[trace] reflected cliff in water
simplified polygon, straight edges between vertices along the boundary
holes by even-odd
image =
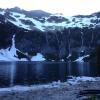
[[[6,86],[23,85],[39,84],[52,82],[53,81],[58,81],[58,80],[62,81],[66,81],[68,76],[94,76],[92,77],[96,76],[100,76],[100,67],[96,66],[96,64],[95,63],[83,62],[0,62],[0,85],[1,87]]]

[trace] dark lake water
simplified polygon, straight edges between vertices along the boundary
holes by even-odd
[[[100,66],[96,66],[96,64],[94,63],[85,62],[87,63],[82,62],[80,63],[76,62],[78,63],[66,62],[67,63],[63,62],[0,62],[0,87],[10,86],[17,85],[26,85],[37,84],[48,83],[54,81],[58,81],[58,80],[62,81],[66,81],[68,76],[94,76],[92,77],[96,76],[100,76]]]

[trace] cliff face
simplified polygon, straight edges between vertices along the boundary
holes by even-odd
[[[96,13],[86,16],[81,16],[83,15],[68,17],[61,15],[54,15],[41,11],[35,11],[27,12],[27,11],[16,8],[12,8],[14,9],[9,9],[3,10],[5,9],[0,9],[0,49],[6,49],[11,47],[12,45],[12,39],[14,34],[15,36],[15,48],[20,51],[27,54],[27,55],[32,56],[36,55],[37,53],[41,53],[46,59],[47,60],[70,60],[74,61],[77,60],[75,59],[80,60],[79,58],[81,58],[81,60],[89,56],[93,51],[96,47],[97,44],[100,39],[100,12]]]

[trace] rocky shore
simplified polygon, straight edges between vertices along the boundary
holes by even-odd
[[[75,79],[72,79],[68,81],[63,83],[59,82],[54,82],[50,84],[45,85],[41,85],[25,86],[18,86],[7,88],[1,88],[0,91],[0,100],[88,100],[90,99],[85,99],[89,97],[81,96],[80,97],[79,92],[83,90],[90,89],[100,89],[100,79],[98,78],[97,77],[94,81],[94,79],[89,79],[89,81],[87,77],[87,80],[74,78]],[[96,99],[99,100],[100,100],[100,99]]]

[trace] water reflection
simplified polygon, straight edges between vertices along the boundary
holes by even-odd
[[[71,68],[71,62],[68,62],[67,65],[67,73],[70,77],[72,75]]]
[[[86,62],[88,63],[78,62],[77,61],[76,65],[78,72],[79,75],[82,76],[89,76],[90,72],[89,73],[90,69],[90,63]]]
[[[14,62],[12,62],[10,68],[6,68],[9,69],[10,69],[10,86],[13,86],[14,84],[15,77],[16,65]]]
[[[87,62],[88,63],[80,62],[82,63],[77,62],[77,63],[68,62],[64,63],[58,62],[51,62],[53,63],[49,62],[0,62],[0,86],[6,86],[21,85],[38,84],[46,83],[54,81],[58,81],[58,80],[62,81],[66,81],[67,80],[67,76],[100,76],[100,67],[96,66],[96,64],[95,63],[91,63]]]

